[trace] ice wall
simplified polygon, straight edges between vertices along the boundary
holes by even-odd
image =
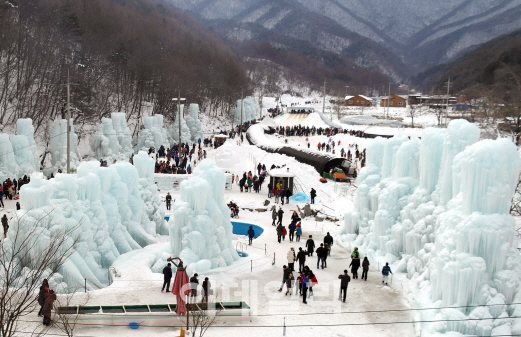
[[[147,116],[143,118],[145,128],[141,130],[136,148],[136,152],[143,150],[148,151],[150,147],[155,147],[156,152],[162,144],[166,148],[170,147],[170,142],[168,138],[168,134],[166,130],[163,125],[163,116],[158,114],[152,116]]]
[[[38,150],[34,138],[34,130],[31,119],[19,119],[17,122],[17,135],[0,134],[0,182],[8,178],[19,178],[25,175],[28,175],[40,169]]]
[[[442,307],[455,306],[459,308],[420,312],[420,320],[445,319],[465,319],[461,322],[421,323],[422,336],[432,336],[452,332],[484,336],[498,333],[511,334],[521,333],[521,323],[516,320],[500,319],[521,314],[521,306],[510,304],[521,298],[521,258],[517,250],[515,221],[509,214],[509,208],[521,168],[521,161],[515,145],[507,139],[477,141],[479,137],[479,129],[465,120],[451,121],[447,129],[426,129],[419,146],[411,141],[385,140],[383,157],[381,139],[367,149],[368,165],[361,171],[358,191],[355,200],[355,210],[346,214],[344,229],[337,239],[345,246],[356,245],[375,262],[395,262],[393,270],[406,272],[412,283],[410,297],[416,307]],[[484,321],[466,319],[484,317],[492,318]],[[387,178],[379,178],[384,166]],[[380,168],[379,157],[384,158]],[[393,150],[394,156],[388,155]]]
[[[128,160],[133,152],[131,144],[131,134],[126,122],[126,118],[124,113],[112,113],[110,118],[102,118],[101,123],[96,124],[96,132],[91,136],[90,143],[90,153],[89,158],[99,160],[101,159],[106,160],[109,165],[118,160]]]
[[[169,135],[172,142],[177,144],[181,143],[185,143],[192,144],[192,138],[191,131],[187,123],[183,117],[182,113],[180,118],[179,111],[176,114],[176,118],[171,129],[169,129]],[[181,123],[181,141],[179,141],[179,120]],[[180,111],[184,111],[184,105],[180,105]]]
[[[140,192],[138,169],[129,163],[123,162],[108,167],[101,167],[97,161],[88,161],[78,166],[77,175],[57,174],[54,179],[45,180],[40,173],[32,174],[30,183],[23,186],[20,192],[21,198],[22,210],[18,211],[11,221],[7,240],[13,240],[15,235],[27,235],[27,227],[36,226],[43,243],[48,242],[54,233],[66,229],[74,229],[70,235],[72,241],[78,234],[78,242],[74,245],[75,252],[59,272],[59,283],[68,287],[83,286],[86,278],[88,287],[95,289],[104,286],[107,279],[107,270],[119,255],[156,242],[156,225],[149,220],[146,209],[147,205]],[[29,259],[22,267],[32,268]],[[37,248],[30,254],[39,254]]]
[[[156,271],[163,267],[167,256],[178,256],[186,263],[188,275],[194,272],[204,272],[214,268],[228,266],[239,258],[232,244],[232,226],[230,220],[230,214],[224,200],[225,173],[208,159],[201,162],[191,178],[181,183],[181,192],[180,197],[173,205],[173,216],[169,219],[170,233],[170,250],[164,254],[152,269]]]
[[[49,148],[51,155],[51,163],[54,168],[65,171],[67,166],[67,120],[63,119],[56,119],[52,124],[49,137],[50,137]],[[71,119],[70,128],[71,126],[70,137],[70,165],[71,169],[75,169],[78,167],[81,160],[81,156],[78,151],[78,136],[75,134],[73,122]]]
[[[198,118],[199,111],[199,107],[198,104],[193,104],[193,103],[189,105],[190,111],[190,115],[186,117],[186,124],[190,130],[191,138],[192,142],[197,142],[199,138],[200,139],[203,140],[204,136],[202,124]]]
[[[255,98],[248,96],[242,100],[242,122],[251,121],[257,119],[259,115],[260,109],[255,99]],[[238,125],[241,124],[241,100],[237,100],[237,106],[235,110],[234,119],[234,125]]]

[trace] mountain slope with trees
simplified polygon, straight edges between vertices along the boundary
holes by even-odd
[[[71,105],[76,125],[95,122],[115,111],[125,111],[128,119],[139,119],[147,108],[153,108],[152,113],[165,115],[167,120],[174,118],[176,106],[172,98],[177,97],[179,91],[190,102],[200,103],[203,111],[228,111],[240,96],[239,85],[248,90],[250,82],[244,67],[235,54],[194,19],[149,0],[11,0],[0,5],[0,123],[3,129],[20,118],[32,118],[36,129],[45,128],[49,121],[57,117],[64,117],[66,92],[64,84],[69,72],[71,84]]]
[[[517,72],[521,66],[521,29],[512,33],[501,36],[486,43],[475,50],[469,52],[459,59],[453,62],[436,66],[429,69],[417,75],[414,79],[415,83],[427,90],[433,89],[441,91],[449,76],[453,84],[454,92],[458,92],[477,87],[492,87],[500,85],[504,78],[505,72]]]

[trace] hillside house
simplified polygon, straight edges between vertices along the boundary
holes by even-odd
[[[370,107],[372,106],[372,100],[368,97],[361,95],[357,95],[355,96],[346,96],[345,99],[345,106]]]

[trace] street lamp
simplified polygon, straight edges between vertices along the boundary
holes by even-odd
[[[177,100],[178,106],[178,111],[179,115],[178,122],[179,129],[178,136],[179,134],[178,142],[180,147],[181,143],[181,114],[180,105],[181,101],[186,101],[186,99],[180,97],[180,89],[178,89],[178,98],[173,98],[172,101],[173,101]]]

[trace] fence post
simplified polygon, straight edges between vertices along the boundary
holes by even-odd
[[[84,279],[85,283],[85,294],[87,291],[87,282],[86,278]]]
[[[254,261],[250,260],[251,264],[251,273],[253,269],[253,262]]]
[[[273,264],[274,266],[276,261],[275,257],[275,253],[274,251],[274,257]]]

